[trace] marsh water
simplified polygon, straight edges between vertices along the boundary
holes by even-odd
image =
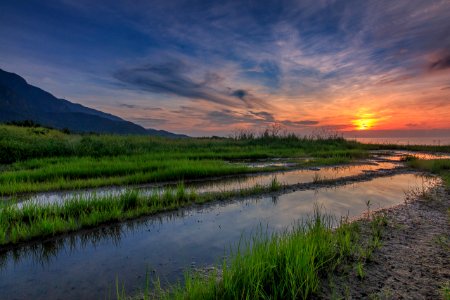
[[[274,178],[282,184],[289,185],[312,182],[315,180],[336,179],[351,176],[361,175],[366,172],[370,172],[386,170],[391,170],[401,166],[397,161],[381,161],[371,160],[362,162],[358,164],[342,166],[333,166],[317,168],[296,169],[280,172],[263,173],[204,180],[193,181],[186,183],[187,188],[195,189],[198,193],[228,191],[249,188],[259,185],[264,186],[269,185]],[[30,201],[42,203],[62,202],[77,196],[87,196],[95,194],[97,196],[122,193],[128,188],[124,187],[108,187],[79,191],[57,192],[40,193],[20,198],[18,202],[22,202]],[[150,194],[158,190],[169,187],[175,187],[176,183],[141,186],[135,187],[143,194]]]
[[[185,183],[187,187],[195,189],[198,193],[207,192],[216,192],[250,188],[256,185],[267,185],[276,177],[277,181],[283,184],[289,185],[312,182],[315,180],[337,179],[351,176],[355,176],[370,172],[389,170],[403,166],[400,162],[405,156],[413,156],[422,159],[446,159],[450,158],[449,154],[434,154],[421,152],[401,151],[373,151],[373,158],[361,161],[360,163],[349,165],[331,166],[316,168],[293,169],[281,172],[261,173],[246,175],[217,178],[202,180],[196,180]],[[41,203],[62,202],[77,196],[88,196],[94,194],[99,195],[124,193],[123,192],[130,187],[103,187],[103,188],[90,189],[78,191],[64,191],[46,192],[22,196],[14,201],[20,202],[33,201]],[[258,168],[268,166],[281,166],[292,167],[292,163],[285,159],[270,159],[250,162],[240,162],[252,167]],[[131,187],[139,190],[144,194],[151,194],[156,190],[160,190],[166,187],[175,187],[177,183],[153,184],[134,186]]]
[[[143,288],[147,272],[152,277],[158,276],[164,286],[182,280],[185,270],[210,267],[220,263],[238,244],[259,230],[269,233],[290,228],[299,221],[310,216],[318,205],[322,211],[332,213],[336,220],[343,216],[354,217],[366,212],[368,202],[372,209],[388,207],[402,203],[408,190],[431,186],[436,183],[435,179],[404,172],[396,175],[381,177],[356,183],[337,185],[333,188],[316,188],[312,185],[310,189],[286,193],[279,196],[264,196],[219,202],[179,210],[122,223],[84,231],[56,238],[15,247],[8,250],[0,250],[0,299],[115,299],[116,281],[131,294]],[[199,192],[223,191],[269,184],[275,176],[279,182],[289,185],[312,182],[317,179],[335,179],[362,175],[367,172],[380,173],[402,167],[401,159],[406,155],[414,155],[426,159],[447,158],[443,156],[423,153],[397,152],[386,153],[381,151],[375,153],[371,159],[353,165],[301,169],[189,182],[188,187],[194,188]],[[75,195],[98,194],[117,194],[125,191],[124,187],[108,188],[71,192],[40,193],[19,199],[21,204],[28,201],[49,202],[65,201]],[[271,161],[245,162],[256,168],[269,165],[289,166],[286,161],[276,159]],[[156,189],[164,189],[165,185],[138,186],[142,193],[151,193]]]
[[[259,230],[270,232],[279,231],[290,227],[303,218],[313,213],[314,207],[318,205],[323,211],[332,213],[337,219],[343,216],[359,216],[367,210],[367,201],[370,201],[372,209],[387,207],[402,203],[405,198],[405,191],[434,184],[434,180],[413,174],[400,174],[395,176],[377,178],[369,181],[327,188],[298,191],[284,194],[278,197],[253,197],[247,199],[213,203],[200,207],[191,208],[82,232],[63,237],[16,248],[0,254],[0,299],[115,299],[116,281],[123,285],[129,293],[143,288],[147,271],[152,276],[159,276],[163,284],[176,282],[183,279],[183,272],[191,268],[200,268],[213,266],[218,263],[236,247],[237,243]]]

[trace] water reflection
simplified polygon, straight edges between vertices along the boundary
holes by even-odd
[[[383,150],[379,151],[374,151],[372,152],[375,156],[378,159],[386,161],[400,161],[404,159],[408,156],[410,156],[414,157],[418,159],[430,160],[435,159],[450,159],[450,155],[449,154],[441,153],[429,153],[425,152],[405,151],[391,151],[387,152]]]
[[[141,287],[147,270],[152,269],[161,277],[163,282],[173,282],[182,278],[183,270],[190,267],[200,267],[216,263],[242,238],[247,237],[259,227],[263,226],[270,232],[282,230],[313,212],[314,205],[320,205],[338,219],[343,216],[358,216],[366,210],[366,201],[370,200],[373,209],[395,205],[404,202],[404,192],[414,187],[422,186],[422,180],[427,186],[436,183],[432,180],[411,174],[402,174],[333,188],[297,191],[276,197],[260,197],[237,201],[222,202],[128,222],[104,227],[25,247],[21,247],[1,253],[0,289],[2,298],[11,299],[42,299],[51,298],[74,299],[93,299],[104,298],[106,292],[114,287],[117,275],[129,291]]]
[[[283,172],[257,174],[242,176],[233,176],[217,179],[198,181],[191,181],[186,184],[188,188],[194,188],[198,193],[211,192],[215,192],[235,190],[253,187],[257,185],[269,185],[275,176],[280,183],[289,185],[312,182],[317,179],[324,180],[336,179],[346,177],[360,175],[366,172],[389,170],[402,166],[398,163],[388,162],[369,162],[371,161],[360,164],[340,166],[292,170]],[[84,191],[57,192],[41,193],[20,199],[19,202],[32,201],[42,203],[63,202],[76,196],[103,195],[118,195],[124,192],[128,187],[109,187],[107,188],[101,188]],[[150,194],[165,187],[170,187],[174,188],[176,184],[158,185],[154,185],[136,187],[144,194]]]

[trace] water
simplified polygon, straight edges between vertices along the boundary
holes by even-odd
[[[358,137],[356,138],[347,138],[350,140],[355,140],[362,143],[385,144],[409,145],[436,145],[434,146],[450,145],[450,137],[391,137],[375,138],[377,137],[367,138]]]
[[[441,153],[429,153],[425,152],[405,151],[390,151],[388,152],[384,150],[379,150],[381,151],[372,151],[372,153],[377,159],[390,161],[391,162],[400,161],[408,156],[410,156],[414,157],[418,159],[428,160],[441,159],[450,159],[450,155],[449,154]]]
[[[245,188],[250,188],[256,185],[266,185],[270,183],[274,177],[281,183],[288,185],[303,183],[313,182],[315,177],[322,179],[337,179],[349,176],[357,176],[369,171],[391,170],[400,166],[400,161],[407,155],[414,156],[421,159],[449,159],[450,155],[446,154],[431,153],[407,151],[373,151],[374,159],[367,160],[355,165],[338,166],[293,170],[281,172],[236,176],[214,179],[190,181],[186,183],[187,187],[196,189],[199,192],[214,192],[234,190]],[[88,196],[94,194],[99,195],[123,193],[128,187],[121,186],[119,187],[106,187],[77,191],[59,191],[39,193],[22,196],[18,199],[19,202],[32,201],[43,203],[62,202],[77,196]],[[269,159],[271,160],[247,162],[247,165],[254,167],[259,167],[271,165],[285,166],[289,166],[285,159]],[[175,187],[177,183],[168,183],[164,184],[150,184],[131,187],[138,189],[144,194],[150,194],[156,190],[168,186]]]
[[[356,216],[366,211],[366,203],[369,199],[374,209],[396,205],[404,201],[404,192],[410,188],[433,184],[433,180],[410,174],[402,174],[329,189],[308,190],[293,192],[277,197],[263,197],[237,201],[216,203],[198,208],[193,208],[116,225],[99,228],[27,247],[20,247],[15,250],[2,253],[0,257],[0,299],[94,299],[105,298],[109,291],[113,299],[116,277],[130,292],[144,286],[146,270],[153,270],[162,278],[163,282],[173,282],[182,278],[182,272],[190,267],[210,266],[218,262],[243,237],[247,237],[261,226],[267,228],[268,232],[279,231],[294,224],[298,220],[312,213],[315,204],[321,205],[326,211],[331,212],[337,217],[344,216]]]
[[[269,185],[275,176],[281,184],[291,185],[301,183],[313,182],[315,176],[321,179],[336,179],[351,176],[361,175],[365,172],[384,170],[389,170],[401,166],[395,162],[368,162],[357,165],[351,165],[335,167],[325,167],[317,169],[308,169],[292,170],[283,172],[256,174],[258,175],[237,176],[212,180],[189,182],[187,188],[194,188],[198,193],[211,192],[215,192],[235,190],[254,187],[256,185]],[[41,203],[62,202],[75,196],[89,195],[94,194],[100,195],[113,194],[119,194],[124,192],[125,187],[109,187],[107,188],[101,188],[84,191],[52,192],[35,194],[30,196],[21,198],[20,201],[33,201]],[[138,187],[141,193],[146,194],[152,194],[156,189],[160,189],[162,186],[151,185]]]

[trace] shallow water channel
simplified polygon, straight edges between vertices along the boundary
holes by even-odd
[[[397,162],[381,161],[374,161],[370,160],[357,164],[341,166],[333,166],[317,168],[301,169],[291,170],[280,172],[263,173],[228,177],[206,180],[191,181],[186,184],[188,188],[194,188],[198,193],[228,191],[254,187],[259,184],[263,186],[271,184],[272,179],[276,177],[277,181],[283,184],[290,185],[301,183],[313,182],[314,180],[337,179],[345,177],[360,175],[369,172],[389,170],[402,166]],[[108,187],[79,191],[55,192],[40,193],[20,198],[19,202],[33,201],[41,203],[62,202],[77,196],[86,196],[94,194],[99,195],[119,194],[124,192],[128,188],[124,187]],[[170,184],[151,185],[132,187],[139,190],[143,194],[151,194],[157,189],[159,190],[165,187],[176,186],[176,184],[172,183]]]
[[[434,184],[435,180],[410,173],[378,178],[368,181],[334,187],[292,192],[276,197],[265,196],[210,204],[200,207],[196,207],[78,233],[29,246],[18,247],[0,254],[0,299],[115,299],[115,283],[117,279],[130,293],[144,286],[146,271],[158,275],[163,283],[176,281],[182,279],[183,271],[192,268],[200,268],[216,264],[234,248],[241,238],[245,238],[261,228],[270,232],[282,230],[291,226],[312,213],[316,204],[321,206],[324,211],[332,213],[337,218],[344,216],[358,216],[367,210],[366,204],[369,199],[373,209],[391,206],[405,202],[405,191]]]

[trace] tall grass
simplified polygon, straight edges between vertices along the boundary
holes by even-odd
[[[0,208],[0,245],[12,244],[40,237],[52,236],[89,227],[94,227],[104,223],[125,220],[178,208],[195,203],[203,203],[216,200],[221,200],[239,196],[257,195],[262,193],[276,191],[283,187],[275,178],[266,186],[258,185],[245,189],[198,194],[192,189],[186,189],[183,183],[179,183],[176,188],[167,188],[163,190],[156,190],[150,195],[144,195],[135,190],[130,190],[118,195],[111,194],[103,196],[93,195],[76,196],[61,203],[49,203],[43,204],[35,202],[26,202],[19,206],[15,204],[3,204]]]
[[[408,166],[418,169],[434,173],[440,175],[443,179],[447,187],[450,187],[450,159],[439,159],[429,160],[413,159],[409,159],[407,162]]]
[[[315,158],[315,162],[321,164],[337,164],[368,155],[365,151],[360,149],[357,143],[348,142],[340,138],[302,138],[291,135],[281,137],[269,135],[256,138],[234,139],[229,138],[217,139],[199,138],[173,139],[139,136],[97,135],[85,135],[65,134],[61,132],[44,128],[28,128],[0,125],[0,163],[10,163],[0,167],[0,195],[8,195],[21,193],[54,190],[88,188],[111,185],[126,185],[161,181],[190,179],[275,170],[274,166],[263,169],[250,168],[240,164],[229,164],[228,160],[279,157],[293,158],[306,156]]]
[[[355,245],[359,237],[357,224],[342,223],[337,229],[332,228],[336,223],[333,218],[316,211],[314,217],[290,230],[270,235],[261,230],[251,238],[241,243],[235,251],[231,253],[228,260],[224,260],[219,271],[214,271],[206,277],[195,274],[187,273],[183,284],[179,284],[163,290],[157,281],[150,294],[148,286],[144,295],[144,299],[270,299],[307,299],[319,291],[321,278],[332,272],[341,264],[347,262],[355,253]],[[118,289],[117,299],[126,299],[124,290]]]
[[[218,159],[249,158],[260,158],[277,156],[292,157],[301,154],[332,150],[356,149],[360,148],[358,143],[350,142],[335,136],[325,138],[311,137],[299,137],[294,135],[278,136],[273,135],[248,138],[197,138],[173,139],[157,137],[84,134],[66,134],[59,131],[45,128],[29,128],[6,125],[0,125],[0,163],[10,163],[34,158],[53,157],[86,156],[99,157],[151,153],[167,154],[171,153],[188,158],[211,158]]]
[[[156,159],[151,155],[140,155],[128,157],[111,158],[100,160],[88,157],[76,158],[66,161],[57,159],[53,162],[31,162],[24,168],[0,172],[0,194],[9,195],[20,193],[54,190],[88,188],[111,185],[127,185],[166,181],[176,181],[186,179],[191,179],[247,173],[258,171],[244,165],[238,164],[232,164],[219,160],[164,159],[165,158]],[[277,169],[272,167],[268,167],[259,171],[267,171]]]

